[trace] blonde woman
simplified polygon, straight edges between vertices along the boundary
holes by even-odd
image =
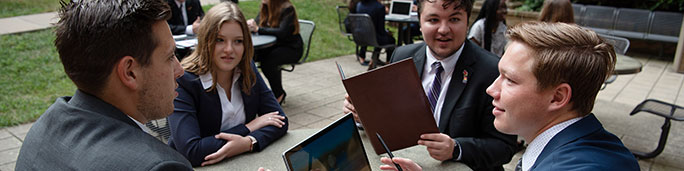
[[[260,151],[286,133],[288,126],[286,117],[271,91],[257,72],[252,60],[254,52],[251,38],[245,18],[237,6],[231,2],[223,2],[210,9],[202,21],[198,36],[198,44],[195,51],[181,62],[181,66],[185,69],[185,74],[177,80],[178,86],[177,90],[179,94],[174,103],[175,107],[174,112],[168,119],[171,127],[171,134],[169,145],[181,153],[195,166],[203,166],[219,162],[224,159],[247,152],[255,152]]]

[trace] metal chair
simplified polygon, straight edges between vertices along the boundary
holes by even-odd
[[[296,64],[300,64],[305,62],[308,59],[311,41],[315,28],[315,24],[313,21],[305,20],[299,20],[299,28],[300,36],[301,36],[304,43],[304,52],[302,58],[298,61],[296,63],[286,64],[291,66],[291,68],[282,68],[280,69],[285,71],[290,72],[294,71],[295,67]]]
[[[145,126],[149,128],[152,131],[148,133],[158,139],[164,143],[168,143],[168,140],[170,136],[170,130],[167,118],[162,118],[164,119],[152,120],[145,124]]]
[[[630,45],[630,41],[627,39],[626,38],[613,36],[602,34],[599,33],[598,35],[602,38],[608,43],[612,45],[613,45],[614,48],[616,53],[624,55],[627,51]]]
[[[348,7],[346,6],[336,6],[336,9],[338,17],[338,21],[339,29],[341,34],[348,37],[349,40],[353,40],[352,37],[351,31],[347,29],[347,25],[345,23],[345,19],[346,19],[350,12]]]
[[[639,104],[630,114],[630,116],[642,112],[647,112],[659,116],[664,117],[665,121],[661,127],[662,131],[659,139],[658,144],[655,150],[650,152],[642,152],[630,150],[637,158],[642,159],[646,159],[655,157],[661,153],[664,149],[668,136],[671,124],[671,120],[680,121],[684,121],[684,108],[680,106],[676,105],[653,99],[647,99]]]
[[[351,21],[352,27],[352,35],[353,39],[357,46],[370,46],[378,48],[384,48],[384,49],[397,47],[394,43],[382,45],[379,44],[376,37],[375,28],[372,21],[370,16],[367,14],[349,14],[347,18]],[[374,50],[372,57],[372,61],[368,68],[369,70],[375,68],[379,62],[379,58],[380,52]]]
[[[618,37],[602,34],[597,34],[604,39],[607,43],[612,45],[616,53],[624,55],[627,51],[630,45],[630,41],[626,38]],[[606,88],[607,84],[609,84],[615,81],[617,77],[618,76],[613,74],[605,81],[600,90],[602,90]]]

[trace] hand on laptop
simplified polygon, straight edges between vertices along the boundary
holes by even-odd
[[[392,159],[386,157],[382,157],[380,161],[386,165],[381,165],[380,168],[382,170],[397,170],[395,166],[394,167],[394,163],[399,164],[403,171],[422,171],[422,168],[416,163],[409,159],[402,158],[398,157],[395,157]]]
[[[343,107],[343,111],[345,114],[348,113],[352,113],[355,121],[358,123],[360,123],[360,120],[354,106],[353,105],[350,98],[348,94],[345,94],[345,98]]]
[[[200,165],[205,166],[217,163],[221,161],[226,158],[227,158],[246,152],[250,150],[251,143],[251,139],[236,134],[220,133],[214,136],[217,139],[222,139],[228,142],[222,146],[219,150],[209,155],[208,155],[203,159],[207,160]]]
[[[252,132],[261,128],[271,125],[280,128],[286,124],[284,122],[285,116],[279,115],[278,111],[275,112],[273,112],[266,114],[262,115],[256,118],[247,124],[245,126]]]
[[[428,133],[421,135],[418,144],[426,146],[429,153],[432,158],[442,161],[447,160],[453,158],[453,153],[455,146],[455,141],[445,134],[441,133]]]

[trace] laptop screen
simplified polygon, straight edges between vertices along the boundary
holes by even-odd
[[[391,14],[396,15],[404,15],[408,16],[410,13],[411,9],[412,1],[407,1],[393,0],[391,6]]]
[[[371,170],[370,165],[365,152],[361,138],[353,120],[352,114],[348,114],[330,125],[283,153],[283,157],[288,168],[288,170],[295,171],[324,170],[338,170],[342,171]]]

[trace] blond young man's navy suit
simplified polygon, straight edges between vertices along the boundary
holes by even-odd
[[[460,161],[475,170],[503,170],[502,165],[508,163],[516,151],[516,136],[504,134],[497,131],[493,124],[494,117],[492,113],[492,97],[486,94],[486,88],[499,76],[498,65],[499,58],[467,40],[466,41],[461,54],[456,64],[450,84],[442,87],[448,88],[442,109],[440,121],[438,125],[440,132],[449,135],[460,145],[461,153]],[[418,72],[418,75],[422,77],[427,56],[426,51],[427,46],[424,42],[400,47],[396,49],[391,59],[392,63],[412,56]],[[455,147],[453,154],[454,160],[459,156],[459,147]],[[469,75],[465,76],[463,71],[467,71]],[[463,77],[467,77],[467,81],[462,81]]]

